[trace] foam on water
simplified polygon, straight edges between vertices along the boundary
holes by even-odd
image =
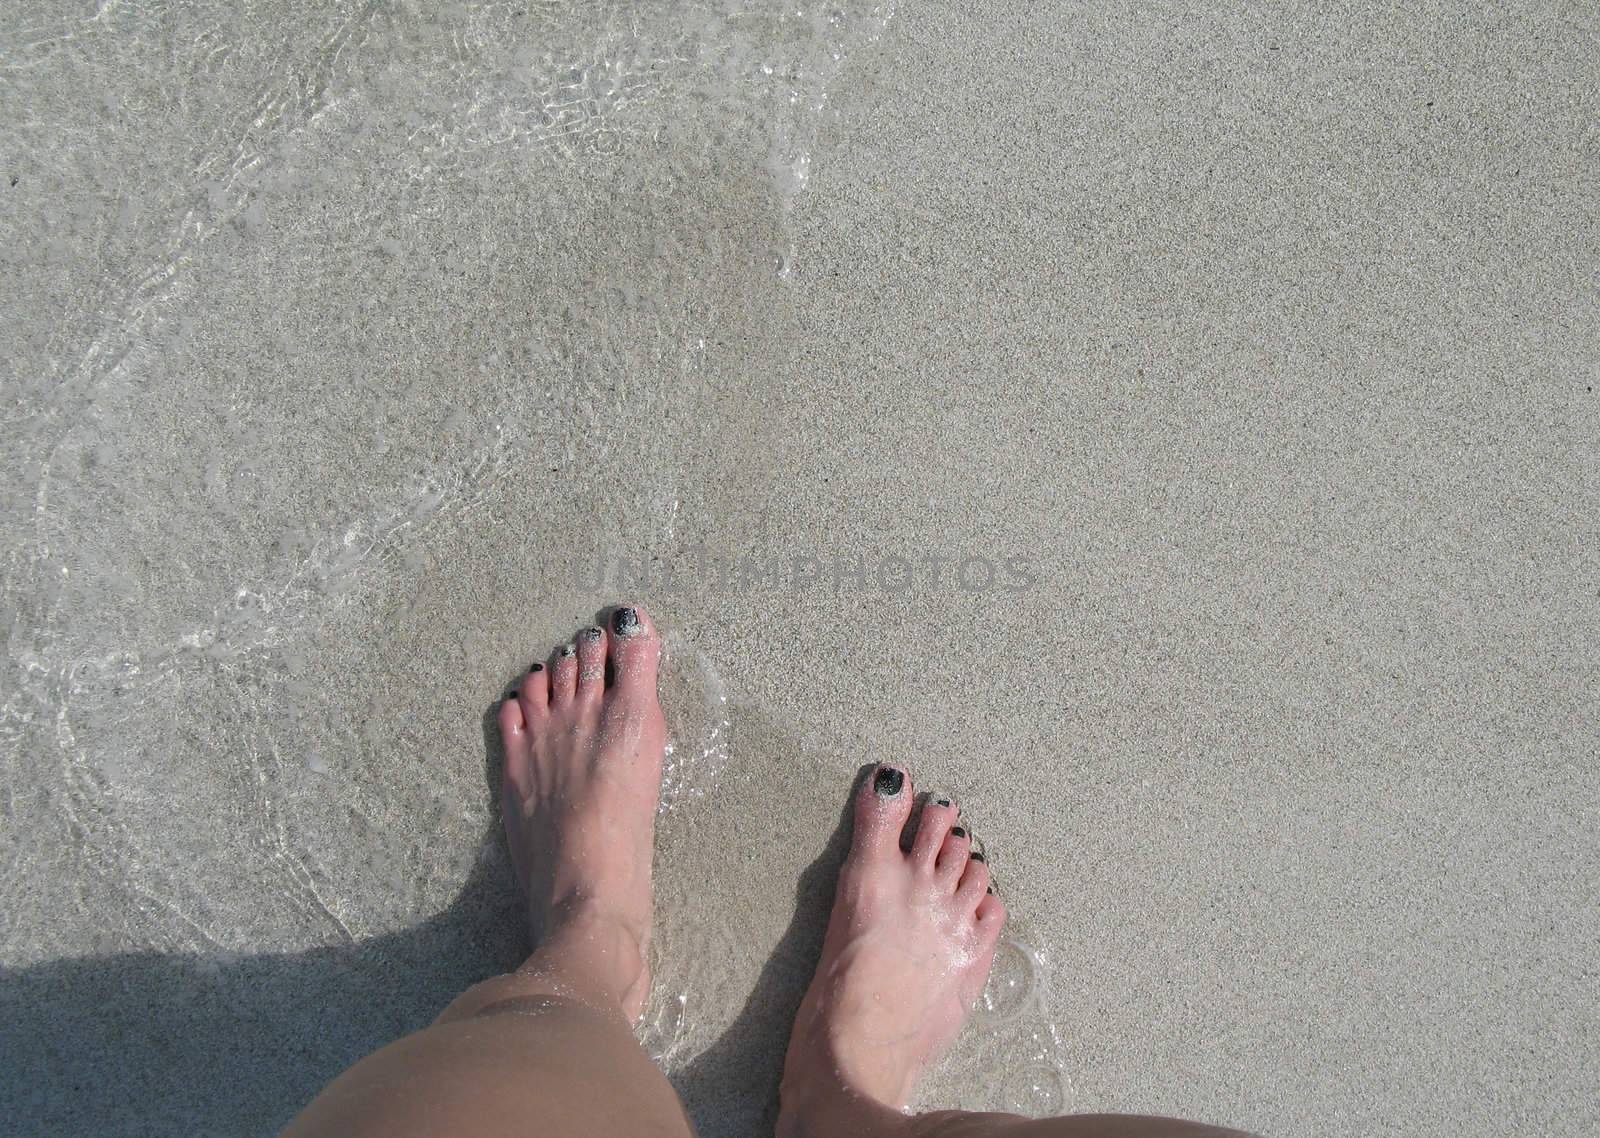
[[[663,653],[659,685],[668,722],[668,739],[664,764],[660,812],[665,813],[712,791],[728,757],[728,742],[727,691],[707,656],[681,635],[671,631],[663,633]]]
[[[941,1101],[941,1094],[961,1094],[975,1074],[988,1083],[986,1108],[1036,1116],[1064,1113],[1071,1102],[1070,1085],[1064,1068],[1059,1031],[1053,1019],[1048,990],[1049,974],[1045,958],[1025,920],[1013,916],[997,952],[991,974],[975,1009],[971,1027],[952,1057],[962,1087],[940,1086],[938,1074],[924,1091],[924,1101],[931,1106]]]

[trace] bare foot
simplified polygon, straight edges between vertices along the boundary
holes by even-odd
[[[599,993],[636,1023],[650,989],[647,961],[652,905],[651,872],[655,813],[660,793],[666,727],[656,688],[659,641],[643,610],[622,607],[613,613],[609,629],[587,628],[553,654],[547,665],[536,664],[499,710],[498,721],[506,751],[502,793],[503,820],[514,865],[529,902],[535,954],[529,967],[541,960],[558,960],[562,971],[579,976],[574,986]]]
[[[955,1038],[985,984],[1007,913],[989,889],[989,871],[947,799],[927,801],[909,853],[902,851],[901,836],[912,809],[911,781],[896,767],[880,766],[857,793],[851,849],[841,870],[835,902],[816,974],[798,1013],[784,1068],[778,1138],[844,1133],[862,1098],[881,1109],[906,1110],[921,1073]]]

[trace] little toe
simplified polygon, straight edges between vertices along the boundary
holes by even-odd
[[[892,764],[881,764],[863,780],[856,796],[850,858],[876,859],[898,851],[900,835],[910,814],[912,805],[912,789],[910,779],[904,770]]]
[[[506,783],[523,793],[531,782],[531,741],[522,703],[515,692],[509,692],[497,711],[497,722],[500,730],[504,752],[503,777]]]
[[[496,717],[503,742],[509,747],[514,739],[519,740],[522,746],[526,747],[526,721],[517,690],[511,690],[506,693],[499,706]]]
[[[1007,910],[996,894],[988,893],[978,905],[975,912],[976,925],[979,931],[980,941],[987,947],[997,943],[1007,917]]]
[[[939,853],[948,835],[957,823],[959,809],[948,798],[936,797],[929,799],[924,805],[912,845],[910,856],[913,863],[927,872],[933,871]]]
[[[548,666],[550,693],[550,703],[552,707],[564,706],[572,701],[575,695],[578,670],[575,645],[571,643],[560,645],[553,655]]]
[[[612,687],[621,695],[655,695],[660,652],[660,642],[652,621],[640,606],[621,606],[610,612],[608,645]]]
[[[580,631],[575,638],[576,662],[575,698],[582,700],[597,700],[604,690],[605,683],[606,645],[606,634],[600,627],[591,626]]]

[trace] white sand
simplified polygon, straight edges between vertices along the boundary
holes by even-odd
[[[706,1136],[748,1133],[761,1115],[826,901],[829,838],[856,768],[887,755],[961,797],[1050,982],[1009,1031],[975,1032],[929,1088],[932,1102],[982,1105],[1028,1081],[1034,1041],[1060,1061],[1066,1109],[1171,1112],[1281,1135],[1592,1134],[1596,1107],[1600,518],[1594,17],[1575,8],[1187,6],[842,7],[838,25],[760,3],[731,21],[516,7],[428,16],[203,4],[180,16],[135,5],[7,18],[0,41],[0,235],[7,265],[0,515],[9,668],[0,679],[0,1114],[18,1134],[269,1134],[349,1060],[414,1026],[521,948],[484,776],[485,711],[513,674],[619,594],[617,559],[679,566],[679,581],[633,589],[682,640],[672,689],[689,760],[727,717],[710,761],[687,761],[660,840],[662,994],[687,996],[668,1062]],[[695,565],[700,548],[780,568],[768,581]]]

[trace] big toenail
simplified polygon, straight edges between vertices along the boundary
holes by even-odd
[[[612,627],[619,636],[630,637],[642,631],[642,626],[636,609],[632,607],[624,607],[616,610],[612,617]]]
[[[530,674],[539,672],[543,670],[544,664],[535,662],[531,665],[529,669]]]
[[[961,826],[952,827],[951,834],[957,838],[963,838],[967,837],[967,830]]]
[[[904,783],[904,772],[891,767],[880,767],[876,774],[874,781],[874,792],[881,797],[894,797],[901,793]]]
[[[578,634],[580,638],[587,642],[592,642],[599,639],[602,633],[600,628],[591,626],[583,629]]]
[[[576,648],[571,644],[565,644],[560,647],[559,652],[560,657],[565,658],[569,658],[575,655]]]

